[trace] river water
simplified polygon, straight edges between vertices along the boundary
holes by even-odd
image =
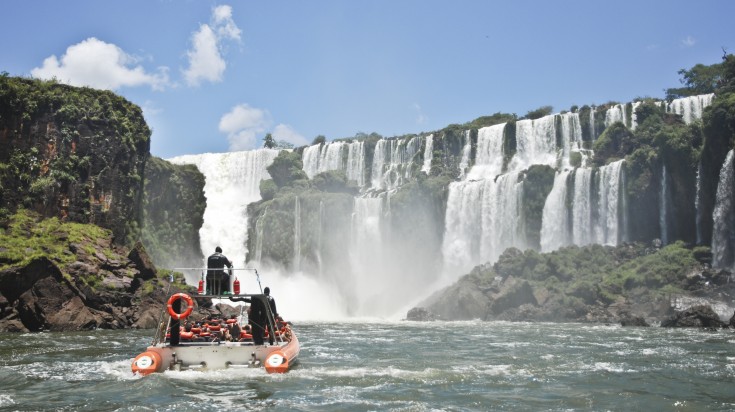
[[[479,322],[312,322],[293,325],[302,345],[299,365],[285,375],[267,375],[263,369],[203,372],[199,371],[168,372],[144,377],[131,375],[130,361],[151,342],[152,331],[100,331],[69,333],[6,334],[0,335],[0,411],[175,411],[293,410],[312,411],[421,411],[438,410],[461,411],[488,410],[671,410],[676,411],[735,410],[735,334],[731,331],[710,332],[694,329],[634,328],[570,324]]]

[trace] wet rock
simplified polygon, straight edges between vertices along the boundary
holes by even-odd
[[[723,322],[722,322],[716,312],[708,305],[701,305],[697,306],[694,306],[682,311],[677,312],[673,317],[665,320],[661,324],[662,327],[696,327],[712,329],[722,328],[728,326]]]
[[[500,291],[488,307],[489,314],[497,315],[509,309],[516,308],[525,304],[537,305],[538,304],[533,292],[533,289],[527,281],[518,281],[510,277],[504,282]]]
[[[407,314],[406,320],[413,321],[432,321],[436,320],[436,316],[427,309],[422,307],[416,307],[409,310]]]
[[[128,255],[128,257],[140,273],[139,275],[142,280],[149,280],[155,278],[157,271],[150,257],[141,242],[138,240]]]
[[[626,327],[648,327],[650,326],[642,316],[636,316],[629,313],[622,313],[620,316],[620,322],[621,326]]]

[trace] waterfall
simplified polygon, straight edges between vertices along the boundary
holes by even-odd
[[[303,170],[307,175],[310,179],[318,173],[319,161],[322,144],[317,144],[305,148],[302,155]]]
[[[221,246],[224,252],[236,267],[244,267],[247,250],[246,245],[248,226],[247,205],[260,199],[259,185],[261,180],[271,178],[265,168],[273,162],[279,151],[267,148],[253,151],[179,156],[168,161],[175,164],[194,164],[205,177],[204,191],[207,203],[203,216],[203,225],[199,231],[202,251],[205,257],[214,252],[215,246]]]
[[[464,143],[462,151],[462,156],[459,165],[460,174],[459,177],[461,180],[466,175],[469,164],[471,152],[471,139],[470,130],[466,130],[463,135],[464,137]]]
[[[620,215],[627,212],[620,208],[621,200],[620,191],[621,185],[622,165],[625,160],[620,160],[599,168],[598,174],[598,220],[594,226],[595,243],[615,246],[621,241],[620,219]]]
[[[711,105],[714,98],[714,94],[707,94],[703,95],[698,95],[675,99],[668,105],[667,110],[668,111],[682,116],[683,121],[688,124],[695,120],[702,118],[703,111],[707,106]]]
[[[627,126],[626,121],[627,117],[626,112],[626,104],[616,104],[608,109],[606,112],[606,115],[604,123],[605,127],[608,127],[617,122],[620,122]]]
[[[549,252],[557,249],[560,247],[568,245],[570,241],[569,234],[569,216],[567,204],[567,188],[570,171],[561,171],[556,173],[553,187],[547,198],[543,209],[541,235],[541,252]]]
[[[503,135],[506,123],[482,128],[478,130],[478,140],[474,166],[470,170],[467,176],[467,180],[489,179],[493,179],[502,172],[503,164]],[[469,146],[469,132],[466,133],[468,141],[465,146]]]
[[[369,304],[370,299],[384,290],[385,284],[378,281],[386,272],[382,264],[384,259],[382,220],[383,208],[383,197],[369,198],[358,198],[354,198],[354,207],[351,230],[352,236],[352,245],[350,251],[353,280],[346,286],[350,287],[348,294],[352,301],[351,308],[359,313],[363,313],[363,305]]]
[[[631,130],[635,130],[637,126],[637,120],[636,109],[644,102],[638,101],[632,103],[631,114],[631,124],[630,126]]]
[[[590,108],[590,120],[589,118],[590,126],[590,134],[591,138],[590,139],[591,141],[595,141],[597,137],[596,123],[595,119],[596,109],[595,105]]]
[[[543,164],[552,166],[556,165],[557,156],[556,149],[556,140],[555,115],[549,115],[539,119],[531,120],[532,119],[521,120],[516,123],[516,154],[511,161],[510,170],[523,170],[534,164]]]
[[[297,272],[301,270],[301,214],[300,201],[298,196],[295,197],[294,214],[294,243],[293,248],[294,252],[293,261],[293,270]]]
[[[348,144],[348,153],[346,169],[346,176],[348,180],[356,182],[359,188],[365,185],[365,163],[364,142],[359,141]]]
[[[331,143],[318,144],[305,148],[302,157],[303,169],[309,178],[313,178],[316,175],[323,172],[333,170],[344,170],[345,166],[343,162],[343,150],[346,143],[342,142],[329,142]]]
[[[392,190],[398,187],[407,179],[411,177],[411,163],[418,152],[422,141],[422,137],[414,137],[407,141],[404,139],[381,139],[376,144],[373,160],[371,181],[373,189],[384,190]]]
[[[712,241],[713,263],[714,267],[721,267],[732,266],[735,270],[735,170],[733,157],[735,156],[735,150],[730,150],[721,169],[716,194],[716,198],[713,216],[713,234]]]
[[[263,213],[256,222],[256,237],[257,235],[256,244],[256,248],[254,256],[254,260],[257,262],[262,262],[262,251],[263,245],[264,231],[263,222],[267,215],[268,210],[267,206]]]
[[[586,168],[579,168],[575,170],[574,181],[574,187],[572,213],[572,243],[579,246],[587,245],[591,243],[593,230],[591,210],[592,212],[591,200],[592,169]]]
[[[667,171],[665,164],[662,167],[662,171],[661,184],[659,196],[659,215],[660,237],[663,245],[668,245],[668,209],[667,211],[668,203]]]
[[[426,139],[424,154],[424,162],[421,171],[426,173],[427,175],[430,174],[431,166],[433,158],[433,134],[427,136]]]
[[[570,168],[570,157],[572,152],[580,153],[584,159],[585,156],[582,150],[582,131],[578,113],[565,113],[559,115],[561,122],[562,152],[561,150],[561,168]]]
[[[701,184],[702,164],[700,159],[697,170],[696,179],[695,209],[696,238],[696,244],[701,244],[703,236],[702,235],[702,220],[703,218],[701,208]]]

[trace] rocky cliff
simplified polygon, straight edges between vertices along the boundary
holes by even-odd
[[[61,331],[97,329],[154,328],[165,311],[168,294],[181,291],[191,293],[193,288],[184,284],[180,274],[175,275],[170,285],[168,280],[169,272],[158,272],[142,245],[138,243],[131,249],[114,244],[112,231],[92,225],[60,222],[58,218],[43,218],[37,213],[21,209],[0,226],[0,330],[17,332],[46,330]],[[218,310],[208,301],[196,309],[194,316],[203,317]]]
[[[204,176],[192,165],[176,165],[152,156],[146,164],[145,178],[144,223],[142,233],[142,238],[148,252],[159,267],[169,268],[182,267],[201,267],[203,260],[200,243],[199,230],[202,226],[206,199],[204,195]]]
[[[10,77],[3,74],[0,78],[0,187],[0,215],[7,216],[20,207],[34,210],[46,217],[56,217],[70,221],[95,224],[112,230],[116,244],[126,244],[138,239],[142,222],[143,178],[146,162],[149,156],[150,132],[139,107],[111,92],[69,86],[53,82]]]

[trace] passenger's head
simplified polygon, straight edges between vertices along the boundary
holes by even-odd
[[[219,246],[218,246],[215,248],[215,252],[218,253],[222,253],[222,248]]]
[[[265,287],[264,292],[265,295],[269,295],[270,294],[270,290],[269,287]]]

